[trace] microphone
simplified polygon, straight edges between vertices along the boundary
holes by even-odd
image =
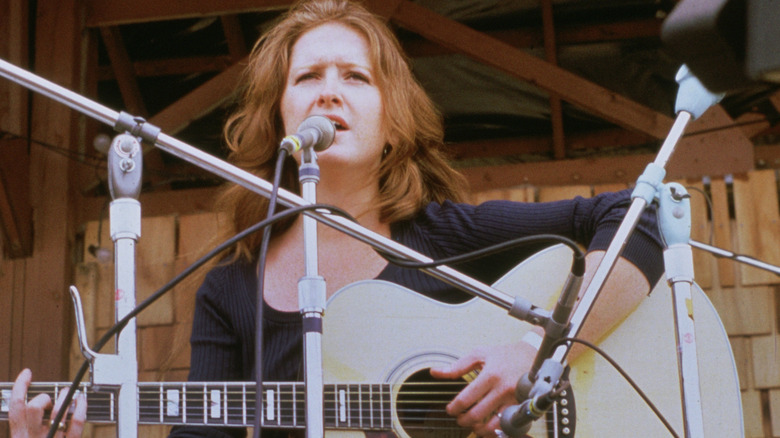
[[[554,404],[558,399],[563,391],[569,386],[567,381],[561,385],[548,391],[545,393],[526,400],[520,405],[516,405],[508,407],[501,413],[500,418],[501,431],[508,437],[517,437],[524,436],[530,429],[534,421],[542,417]]]
[[[296,134],[291,135],[284,137],[280,144],[280,148],[286,150],[290,155],[305,148],[312,148],[316,151],[323,151],[331,145],[335,136],[335,125],[328,117],[314,115],[305,119],[299,126]]]

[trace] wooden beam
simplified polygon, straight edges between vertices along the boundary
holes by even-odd
[[[217,107],[232,99],[237,89],[237,85],[246,65],[246,60],[242,60],[203,84],[197,88],[152,117],[149,122],[163,129],[166,134],[173,135],[185,128],[193,121],[207,114]]]
[[[209,56],[187,57],[171,59],[149,60],[135,61],[132,65],[132,70],[137,77],[148,77],[178,75],[187,75],[225,70],[236,62],[230,55],[219,55],[217,56]],[[98,73],[98,81],[116,80],[113,70],[110,66],[100,66]]]
[[[133,64],[131,62],[119,30],[115,25],[108,27],[100,27],[100,33],[108,53],[114,75],[117,81],[127,112],[138,116],[147,117],[147,111],[134,72]]]
[[[638,154],[537,162],[466,168],[459,169],[466,177],[472,190],[481,190],[510,187],[523,184],[544,185],[627,183],[634,183],[647,165],[656,159],[654,154]],[[748,151],[739,145],[739,133],[720,131],[711,134],[688,136],[679,143],[667,166],[666,180],[685,179],[694,179],[706,176],[719,176],[749,172],[754,168],[754,156],[752,148]],[[715,108],[714,114],[705,119],[707,123],[717,123],[722,116]]]
[[[565,70],[552,65],[536,57],[457,22],[446,18],[408,0],[400,1],[391,18],[393,22],[450,49],[456,50],[480,62],[498,69],[550,92],[558,93],[561,98],[618,125],[660,138],[665,138],[672,124],[672,119],[616,93],[593,83]]]
[[[552,138],[548,136],[530,137],[482,140],[453,143],[448,143],[446,146],[453,160],[465,160],[477,158],[494,158],[527,154],[540,155],[547,153],[552,149]],[[659,140],[646,135],[621,129],[608,129],[595,132],[567,135],[567,142],[569,149],[573,151],[580,150],[596,150],[608,148],[616,148],[636,146],[650,144],[660,144]]]
[[[171,0],[162,1],[154,0],[141,0],[130,2],[123,0],[85,0],[87,10],[86,23],[87,27],[101,27],[132,23],[169,20],[197,17],[212,16],[282,9],[288,8],[295,1],[291,0]]]
[[[564,131],[562,102],[560,97],[556,92],[551,92],[549,97],[550,105],[550,115],[552,131],[553,147],[553,154],[556,159],[562,159],[566,157],[566,149]],[[557,50],[552,0],[542,0],[540,5],[542,13],[542,19],[544,40],[545,58],[551,65],[557,65]]]
[[[659,39],[662,20],[653,19],[593,25],[567,27],[563,25],[556,27],[556,40],[559,46],[639,39]],[[542,46],[544,42],[542,31],[537,28],[525,28],[521,29],[483,30],[483,33],[497,40],[516,48],[525,48]],[[405,50],[410,56],[432,56],[452,53],[455,51],[421,38],[408,37],[401,41]]]
[[[68,353],[73,329],[70,299],[66,291],[72,280],[72,256],[70,245],[74,241],[75,229],[72,220],[74,205],[69,176],[72,162],[64,156],[33,144],[30,153],[30,201],[33,208],[34,240],[32,257],[26,260],[24,275],[24,295],[18,297],[23,303],[24,330],[14,334],[24,340],[21,350],[21,363],[34,368],[36,380],[61,379],[68,376]],[[55,2],[38,2],[36,14],[36,50],[35,65],[37,73],[67,88],[77,89],[79,81],[76,72],[79,65],[81,32],[78,0],[60,0]],[[72,151],[75,145],[72,141],[75,113],[60,103],[39,95],[33,95],[32,133],[34,141],[58,145]]]
[[[29,184],[29,168],[30,164],[27,141],[17,138],[13,139],[0,140],[0,154],[3,158],[0,162],[0,224],[2,224],[4,235],[4,243],[3,248],[5,255],[9,258],[29,257],[32,253],[33,232],[32,227],[32,209],[29,198],[30,189]]]
[[[195,120],[207,114],[217,107],[232,99],[237,89],[237,85],[245,67],[245,60],[237,63],[200,86],[149,119],[150,123],[160,128],[167,134],[172,136],[184,129]],[[160,150],[151,145],[144,145],[144,160],[150,159],[154,162],[161,162]]]
[[[221,22],[226,39],[230,55],[233,61],[236,62],[242,59],[248,55],[249,51],[247,47],[247,43],[242,32],[240,22],[236,14],[220,16]]]

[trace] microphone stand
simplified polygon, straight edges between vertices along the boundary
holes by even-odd
[[[322,338],[323,326],[322,319],[326,303],[326,283],[324,278],[318,275],[317,237],[317,222],[312,216],[303,216],[305,274],[298,282],[299,306],[302,317],[304,352],[304,372],[306,408],[306,438],[321,438],[324,434],[324,408],[322,354]],[[315,151],[311,147],[303,149],[299,174],[304,201],[316,204],[316,186],[319,181],[320,174]]]
[[[751,257],[739,254],[720,248],[716,247],[693,240],[692,239],[689,243],[692,247],[709,252],[717,257],[725,258],[771,272],[780,276],[780,267],[756,259]]]
[[[677,75],[677,81],[680,85],[676,103],[677,117],[654,162],[650,163],[638,180],[632,196],[632,203],[583,295],[569,322],[568,337],[577,336],[645,208],[657,198],[659,202],[658,214],[660,231],[665,244],[664,261],[668,281],[672,284],[674,315],[685,432],[686,437],[704,437],[704,429],[702,417],[691,291],[693,279],[693,264],[690,244],[690,209],[689,196],[683,187],[675,183],[664,185],[665,166],[690,119],[701,115],[711,106],[720,100],[723,96],[711,93],[689,72],[686,66],[682,66]],[[502,431],[511,437],[524,433],[532,421],[540,417],[544,412],[535,408],[533,401],[553,391],[561,374],[571,345],[567,343],[557,347],[550,357],[542,361],[542,377],[531,383],[531,390],[526,393],[534,397],[532,401],[508,408],[501,414]],[[518,383],[517,392],[527,391],[530,378],[525,375]],[[537,356],[547,355],[541,347]],[[535,363],[542,360],[538,356]]]
[[[137,199],[141,189],[142,167],[142,148],[137,138],[126,133],[117,135],[108,149],[108,180],[112,201],[110,205],[110,234],[114,242],[115,306],[115,320],[119,321],[136,308],[135,257],[135,246],[141,234],[141,206]],[[89,346],[83,321],[83,314],[78,292],[73,285],[70,292],[76,308],[77,330],[81,352],[90,362],[92,384],[97,387],[106,386],[118,387],[117,412],[117,437],[122,438],[134,438],[138,436],[138,411],[137,388],[138,379],[136,333],[136,319],[131,319],[116,339],[116,354],[101,354],[93,351]]]

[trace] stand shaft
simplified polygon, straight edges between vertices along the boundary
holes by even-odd
[[[325,280],[318,273],[317,221],[313,217],[303,216],[305,273],[298,283],[299,295],[299,304],[303,322],[304,364],[304,378],[306,391],[306,438],[320,438],[324,436],[324,391],[322,350],[323,316],[327,297]],[[316,153],[310,148],[303,151],[301,168],[299,172],[302,191],[305,202],[316,203],[316,187],[319,180],[319,168],[316,162]]]

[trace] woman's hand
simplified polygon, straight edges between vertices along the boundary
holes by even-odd
[[[526,342],[478,349],[461,358],[448,367],[431,368],[431,375],[436,378],[445,379],[455,379],[477,370],[478,376],[447,405],[447,413],[457,418],[457,422],[460,426],[472,429],[479,437],[494,437],[500,427],[497,415],[507,407],[518,403],[514,394],[516,385],[521,376],[529,370],[536,355],[536,349]]]
[[[62,391],[48,419],[43,418],[46,410],[52,407],[51,398],[46,394],[39,394],[28,402],[26,400],[26,395],[32,379],[32,375],[30,369],[25,369],[20,373],[15,382],[12,390],[12,394],[9,404],[9,419],[12,438],[38,438],[47,436],[51,420],[59,411],[67,392]],[[63,423],[60,429],[54,437],[76,438],[81,436],[86,417],[86,400],[82,394],[77,394],[75,401],[75,408],[69,421]]]

